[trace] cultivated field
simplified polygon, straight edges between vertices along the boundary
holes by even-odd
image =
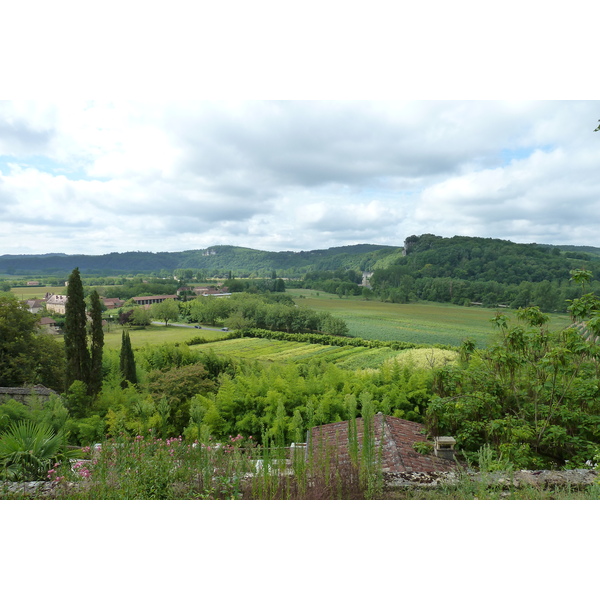
[[[293,296],[297,304],[311,309],[328,311],[334,316],[343,318],[347,322],[350,335],[367,339],[377,339],[387,341],[402,341],[423,344],[445,344],[458,346],[466,336],[476,341],[478,347],[483,347],[489,344],[495,333],[489,320],[498,312],[493,309],[478,307],[466,307],[435,303],[395,304],[363,299],[345,298],[340,299],[337,295],[302,289],[291,289],[286,292]],[[562,329],[570,324],[568,315],[551,315],[550,330]],[[516,310],[502,309],[503,313],[516,321]]]
[[[27,300],[33,298],[43,299],[46,293],[66,295],[66,286],[40,286],[38,287],[14,287],[10,290],[18,300]]]
[[[247,338],[239,338],[194,346],[198,351],[205,352],[211,350],[218,355],[242,359],[255,360],[266,363],[277,362],[303,363],[315,359],[321,360],[351,369],[377,368],[389,360],[396,359],[401,364],[409,362],[418,366],[438,366],[446,360],[454,359],[454,353],[440,350],[423,350],[417,349],[400,351],[387,348],[341,347],[295,342],[278,341],[265,339]]]

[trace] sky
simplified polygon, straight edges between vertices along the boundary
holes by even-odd
[[[600,118],[599,101],[367,101],[363,100],[237,101],[26,101],[0,101],[0,218],[3,224],[0,254],[17,254],[54,252],[96,254],[129,251],[178,251],[227,244],[266,250],[307,250],[363,243],[401,246],[406,236],[430,233],[447,237],[459,235],[507,239],[517,242],[600,246],[600,134],[593,131]]]
[[[0,79],[0,254],[100,254],[129,251],[179,251],[225,244],[272,251],[307,250],[366,243],[402,246],[405,237],[420,234],[482,236],[519,242],[600,246],[600,132],[594,134],[600,115],[596,81],[597,34],[592,2],[573,0],[568,12],[557,6],[506,0],[496,7],[474,0],[428,0],[408,4],[376,0],[366,4],[316,0],[283,3],[272,0],[205,2],[145,3],[143,8],[108,0],[95,7],[70,0],[13,4],[4,11],[0,52],[5,58]]]

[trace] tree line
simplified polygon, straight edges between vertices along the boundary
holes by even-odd
[[[302,287],[317,289],[343,296],[362,296],[395,303],[430,301],[464,305],[479,304],[489,307],[504,306],[512,308],[538,306],[545,311],[566,311],[568,302],[581,295],[581,289],[570,281],[570,272],[574,269],[588,269],[594,277],[600,276],[600,256],[592,252],[563,251],[557,247],[547,247],[534,244],[518,244],[502,240],[462,237],[447,238],[426,234],[421,236],[411,236],[405,240],[405,255],[396,257],[387,267],[375,269],[369,281],[369,288],[361,287],[358,275],[354,270],[341,269],[331,272],[311,272],[303,278]],[[593,291],[600,292],[600,282],[591,284]]]

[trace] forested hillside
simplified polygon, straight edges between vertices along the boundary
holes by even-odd
[[[363,295],[390,302],[403,303],[414,301],[449,302],[462,305],[479,304],[491,307],[497,306],[516,308],[538,305],[544,311],[565,311],[568,301],[581,295],[581,289],[570,281],[570,272],[574,269],[589,270],[597,281],[600,274],[600,256],[596,253],[598,249],[569,246],[567,251],[555,246],[542,246],[535,244],[519,244],[503,240],[456,236],[448,239],[425,233],[420,236],[411,236],[405,240],[404,252],[390,258],[389,265],[382,268],[376,267],[370,281],[371,290],[361,289],[356,271],[339,269],[335,272],[313,271],[305,276],[303,286],[344,295]],[[592,288],[599,291],[600,285],[596,283]]]
[[[98,256],[53,254],[41,255],[0,255],[0,272],[12,275],[66,275],[77,266],[83,274],[140,274],[144,273],[168,276],[178,269],[201,270],[206,277],[215,277],[231,275],[238,277],[271,275],[274,270],[280,276],[299,276],[313,269],[331,269],[344,268],[367,270],[386,265],[386,259],[393,257],[402,250],[398,247],[364,244],[323,250],[271,252],[231,246],[215,246],[207,249],[178,252],[138,252],[112,253]]]

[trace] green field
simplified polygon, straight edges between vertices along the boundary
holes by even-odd
[[[40,286],[38,287],[14,287],[9,291],[19,300],[27,300],[33,298],[43,299],[46,293],[66,295],[66,286]]]
[[[478,307],[464,307],[447,304],[429,303],[395,304],[363,299],[344,298],[340,299],[337,295],[303,289],[291,289],[286,292],[293,296],[298,305],[316,310],[326,311],[337,317],[341,317],[348,323],[350,336],[388,341],[402,341],[423,344],[446,344],[457,346],[467,337],[473,339],[479,347],[487,346],[495,333],[489,320],[498,312],[494,309]],[[549,326],[551,330],[562,329],[570,324],[569,316],[553,314]],[[502,308],[502,312],[516,321],[516,311]]]
[[[223,338],[226,334],[219,331],[202,330],[173,326],[151,325],[144,329],[126,328],[130,333],[131,344],[134,349],[138,349],[148,345],[155,345],[179,342],[184,343],[193,338],[200,337],[211,340],[218,340]],[[105,329],[105,347],[120,349],[121,345],[123,328],[118,325],[112,325]]]
[[[424,352],[420,350],[408,350],[400,351],[387,348],[342,347],[295,342],[291,342],[252,338],[240,338],[205,344],[193,347],[199,351],[204,352],[211,350],[220,356],[257,361],[267,363],[277,362],[300,363],[315,359],[333,363],[340,366],[352,369],[377,368],[390,359],[397,359],[402,363],[404,357],[408,360],[416,352]],[[420,356],[415,355],[413,362],[421,362]]]

